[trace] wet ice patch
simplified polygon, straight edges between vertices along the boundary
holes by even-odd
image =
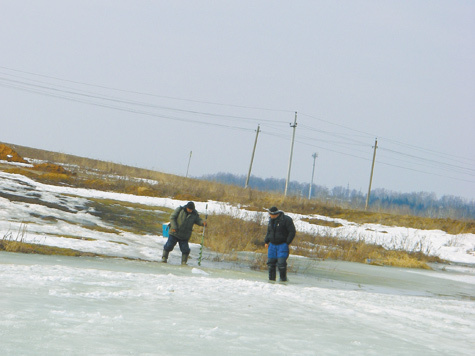
[[[194,274],[196,274],[208,276],[209,274],[206,272],[198,268],[193,268],[191,272]]]

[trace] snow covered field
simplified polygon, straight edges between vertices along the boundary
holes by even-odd
[[[432,271],[400,269],[330,261],[319,262],[293,257],[293,261],[306,273],[290,274],[290,284],[271,284],[266,281],[266,273],[253,271],[244,266],[213,262],[206,251],[202,267],[196,265],[198,246],[193,244],[190,267],[178,267],[179,252],[173,251],[168,265],[158,264],[165,238],[153,235],[137,235],[124,231],[118,234],[88,229],[88,225],[112,228],[92,214],[86,204],[89,198],[113,199],[173,209],[184,202],[163,198],[153,198],[41,184],[23,176],[0,172],[0,234],[14,237],[26,226],[24,241],[63,247],[121,257],[141,258],[150,262],[120,259],[76,258],[0,253],[0,300],[3,316],[0,320],[0,355],[70,354],[131,355],[340,355],[344,354],[361,355],[471,355],[474,347],[475,313],[475,234],[451,235],[441,231],[428,231],[372,225],[360,225],[339,220],[344,226],[337,228],[320,227],[301,221],[302,216],[291,214],[299,231],[316,232],[319,228],[341,237],[360,238],[392,248],[402,247],[409,250],[422,243],[431,253],[460,264],[434,267]],[[220,202],[208,202],[209,213],[228,213],[244,219],[254,219],[256,213]],[[197,210],[203,213],[206,203],[197,203]],[[67,238],[61,236],[81,236],[91,240]],[[267,214],[261,214],[264,223]]]

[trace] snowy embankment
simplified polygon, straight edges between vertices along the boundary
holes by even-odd
[[[0,195],[0,235],[19,238],[23,227],[27,231],[21,237],[24,241],[116,256],[156,260],[158,256],[157,249],[164,241],[163,236],[142,236],[123,231],[118,234],[92,230],[87,226],[99,226],[107,229],[116,228],[108,225],[92,214],[87,204],[88,199],[105,199],[158,207],[174,208],[187,202],[179,200],[139,196],[88,189],[43,184],[21,175],[0,172],[0,184],[2,191]],[[448,261],[471,264],[475,264],[475,234],[452,235],[438,230],[423,230],[401,227],[392,227],[375,224],[358,224],[341,219],[336,219],[315,215],[304,215],[287,212],[294,220],[297,231],[313,234],[319,234],[347,239],[360,240],[381,245],[388,249],[400,249],[408,251],[419,251],[437,256]],[[261,221],[264,225],[267,220],[267,214],[250,210],[223,202],[196,202],[197,209],[202,215],[207,210],[209,214],[227,214],[240,219]],[[316,218],[341,223],[340,227],[326,227],[307,223],[303,218]],[[74,236],[82,239],[64,237]]]

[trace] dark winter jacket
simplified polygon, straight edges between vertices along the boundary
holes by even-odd
[[[296,230],[292,219],[288,216],[281,212],[277,218],[273,219],[269,219],[269,222],[266,236],[265,237],[265,242],[266,244],[270,243],[278,245],[284,243],[290,244],[293,240],[296,234]]]
[[[203,227],[203,222],[196,210],[194,210],[190,213],[187,212],[185,206],[179,207],[171,214],[170,219],[170,234],[181,240],[189,240],[191,236],[194,223],[195,224]],[[177,230],[173,233],[172,230]]]

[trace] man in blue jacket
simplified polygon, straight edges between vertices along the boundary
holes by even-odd
[[[276,280],[276,266],[278,267],[280,276],[280,281],[287,281],[287,259],[289,255],[289,246],[295,237],[296,231],[292,218],[286,215],[275,206],[268,210],[270,217],[268,225],[267,233],[265,237],[265,245],[268,250],[268,259],[267,263],[269,271],[269,280],[274,281]]]

